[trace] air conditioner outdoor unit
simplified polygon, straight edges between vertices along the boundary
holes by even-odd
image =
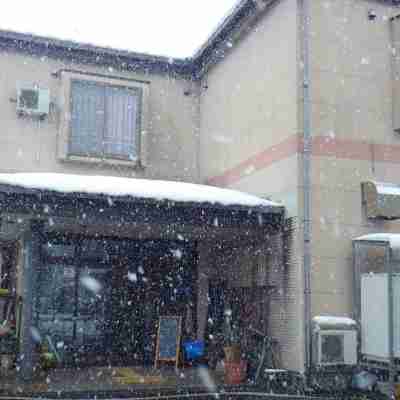
[[[50,103],[50,93],[49,89],[41,88],[34,85],[18,85],[17,90],[17,113],[42,117],[48,115],[49,111]]]
[[[321,331],[318,338],[318,350],[317,365],[355,365],[357,362],[357,335],[355,331]]]
[[[356,322],[348,318],[322,317],[316,317],[313,321],[314,323],[313,344],[313,363],[319,366],[342,365],[357,365],[357,327]]]

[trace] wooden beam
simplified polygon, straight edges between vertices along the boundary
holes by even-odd
[[[147,224],[163,226],[164,231],[174,228],[179,229],[186,226],[191,227],[200,227],[206,236],[224,229],[240,230],[244,232],[256,231],[263,232],[280,229],[283,221],[283,214],[276,213],[264,214],[257,212],[230,209],[229,207],[215,209],[211,208],[193,207],[163,203],[157,204],[153,202],[149,203],[120,202],[108,200],[104,198],[89,199],[83,198],[74,199],[69,196],[57,196],[53,195],[39,196],[35,194],[12,193],[8,194],[3,193],[0,199],[0,216],[9,214],[22,215],[26,218],[51,221],[60,220],[73,220],[79,226],[114,226],[116,230],[123,230],[127,227]]]
[[[35,363],[35,349],[36,345],[32,333],[32,329],[34,326],[34,307],[36,296],[36,289],[37,269],[40,264],[40,248],[42,240],[41,237],[43,229],[43,224],[39,221],[30,221],[30,229],[26,231],[24,238],[23,282],[22,303],[21,335],[20,350],[18,357],[19,374],[21,379],[27,381],[31,380],[33,375]]]

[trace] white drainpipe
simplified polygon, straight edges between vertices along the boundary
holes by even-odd
[[[304,284],[304,319],[305,351],[305,366],[306,372],[309,371],[311,364],[311,220],[312,216],[311,199],[311,127],[310,104],[309,43],[309,27],[310,21],[309,0],[300,0],[301,22],[301,38],[303,71],[303,143],[303,197],[304,203],[303,214],[303,262]]]

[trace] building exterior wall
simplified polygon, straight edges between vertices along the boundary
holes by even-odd
[[[353,316],[353,292],[352,239],[367,233],[386,232],[399,232],[400,223],[372,221],[366,220],[362,207],[360,182],[370,179],[395,183],[399,182],[400,164],[395,155],[400,149],[400,137],[393,129],[393,87],[391,19],[397,10],[386,2],[366,1],[329,0],[323,2],[311,0],[310,45],[312,162],[312,315],[324,314]],[[368,18],[369,9],[376,13],[375,21]]]
[[[200,160],[202,181],[214,185],[238,189],[288,204],[288,216],[299,217],[298,200],[299,189],[298,176],[298,135],[297,100],[298,76],[297,66],[298,48],[298,29],[297,0],[284,0],[272,3],[236,43],[227,43],[225,58],[215,65],[211,66],[201,83],[200,104]],[[271,334],[279,338],[282,351],[283,366],[294,369],[303,369],[303,355],[302,300],[302,275],[297,261],[302,258],[297,256],[287,272],[286,285],[272,295]],[[298,233],[294,232],[292,245],[297,252],[301,250]],[[275,279],[281,265],[271,263],[271,279]],[[269,247],[274,248],[276,242],[270,242]]]
[[[281,338],[284,366],[301,370],[304,364],[302,257],[303,253],[303,144],[302,50],[301,0],[275,1],[234,43],[226,42],[225,58],[210,67],[198,86],[184,79],[169,75],[126,72],[3,51],[0,55],[0,86],[2,95],[0,99],[0,172],[57,172],[124,176],[182,180],[232,188],[283,202],[292,221],[291,254],[283,285],[280,262],[271,260],[272,280],[282,286],[272,295],[272,334]],[[311,159],[312,246],[311,285],[311,314],[353,315],[352,266],[352,238],[374,232],[399,232],[400,222],[367,221],[362,208],[360,183],[368,179],[397,183],[400,175],[400,135],[394,131],[393,113],[396,103],[393,98],[394,78],[400,76],[398,61],[400,37],[393,43],[391,17],[400,13],[400,9],[381,1],[363,0],[308,0],[310,11],[309,33],[312,154]],[[17,117],[13,99],[17,82],[34,82],[51,89],[51,101],[59,105],[60,81],[52,73],[63,68],[150,82],[147,165],[144,169],[60,161],[56,156],[61,108],[51,114],[49,119],[40,122]],[[283,243],[274,240],[268,245],[274,250]],[[374,20],[367,18],[370,8],[377,14]],[[207,283],[199,282],[205,295]]]
[[[190,88],[189,81],[172,75],[152,73],[119,71],[115,68],[85,65],[81,64],[3,50],[0,54],[1,69],[0,74],[0,117],[1,123],[0,146],[0,172],[49,172],[106,175],[166,179],[198,182],[197,138],[195,134],[198,109],[198,97],[185,94]],[[57,156],[60,122],[63,112],[61,79],[51,74],[62,69],[70,69],[80,72],[87,72],[104,75],[111,78],[125,78],[148,83],[149,88],[148,111],[148,125],[146,153],[147,162],[145,168],[140,168],[89,163],[63,162]],[[9,99],[16,99],[16,89],[18,81],[25,84],[37,84],[41,87],[49,88],[52,104],[50,116],[42,121],[29,118],[18,117],[16,113],[16,104]]]

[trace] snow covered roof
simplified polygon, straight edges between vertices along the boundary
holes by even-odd
[[[318,326],[323,327],[331,328],[346,327],[354,327],[357,325],[355,320],[352,319],[347,317],[325,316],[316,316],[313,318],[313,322],[317,324]]]
[[[141,199],[165,200],[177,202],[206,203],[217,204],[227,206],[234,206],[257,207],[270,210],[272,208],[282,211],[283,205],[238,191],[197,184],[181,182],[117,177],[76,175],[52,173],[24,173],[0,174],[0,186],[3,185],[31,190],[49,191],[63,193],[77,193],[82,194],[129,197]]]
[[[373,241],[371,242],[378,241],[382,241],[389,242],[391,247],[394,249],[400,249],[400,234],[392,233],[376,233],[372,234],[369,234],[358,237],[352,240],[355,241]]]

